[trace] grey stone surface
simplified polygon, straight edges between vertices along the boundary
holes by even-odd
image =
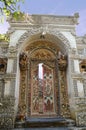
[[[24,128],[12,129],[15,130],[70,130],[68,128],[64,127],[51,127],[49,128]]]

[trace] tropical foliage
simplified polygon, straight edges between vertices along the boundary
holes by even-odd
[[[20,2],[22,2],[23,4],[24,0],[0,0],[0,12],[1,16],[5,15],[6,17],[10,15],[10,14],[14,14],[13,15],[16,19],[18,15],[19,15],[20,11]]]
[[[0,34],[0,42],[9,42],[9,36],[8,36],[5,34]]]

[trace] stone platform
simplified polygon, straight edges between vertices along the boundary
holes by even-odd
[[[49,127],[47,128],[24,128],[12,129],[15,130],[71,130],[65,127],[51,127],[53,128]]]
[[[66,120],[62,118],[28,118],[25,123],[25,127],[27,128],[32,127],[50,127],[55,126],[53,127],[60,126],[66,126]]]
[[[55,127],[65,127],[63,128],[67,127],[71,127],[75,126],[75,122],[74,121],[70,119],[58,118],[28,118],[23,122],[17,122],[16,121],[15,128],[37,128],[44,127],[42,128],[50,127],[48,128]]]

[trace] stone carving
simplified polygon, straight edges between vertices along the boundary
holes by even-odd
[[[27,61],[27,55],[25,53],[21,53],[23,54],[20,54],[19,60],[20,72],[20,82],[21,80],[20,84],[19,99],[18,109],[16,117],[16,121],[20,121],[24,120],[24,118],[26,114],[27,111],[25,110],[27,109],[26,106],[27,98],[26,100],[27,94],[26,90],[27,86],[27,79],[26,81],[27,77],[27,64],[28,66]]]
[[[4,98],[0,98],[0,128],[5,128],[3,129],[8,128],[9,128],[9,129],[14,127],[14,105],[15,99],[12,97],[8,97]]]
[[[86,126],[86,98],[78,98],[74,101],[76,101],[76,122],[77,126]]]
[[[7,47],[3,47],[5,48],[2,48],[2,53],[5,54],[8,52],[8,48]]]
[[[79,13],[75,13],[74,15],[74,19],[73,20],[75,24],[78,24]]]
[[[8,21],[11,22],[21,22],[22,20],[22,24],[23,23],[28,21],[26,20],[31,21],[34,20],[35,22],[35,24],[40,24],[40,22],[44,24],[45,27],[45,24],[50,24],[54,25],[52,24],[59,25],[57,24],[63,25],[64,22],[64,25],[72,25],[77,24],[78,18],[78,13],[74,14],[74,16],[67,17],[69,16],[65,17],[60,16],[62,17],[58,16],[58,17],[51,16],[53,17],[45,15],[40,16],[42,15],[33,15],[25,14],[21,12],[17,12],[19,13],[14,12],[9,18],[8,16]],[[15,13],[16,13],[16,18],[14,17]],[[32,20],[30,20],[29,16],[30,17],[31,17]]]
[[[6,72],[7,64],[7,59],[5,58],[0,58],[0,72]]]
[[[19,12],[18,15],[16,12],[16,17],[14,17],[15,13],[15,12],[9,16],[8,19],[9,22],[20,22],[20,21],[24,22],[28,22],[29,24],[33,24],[34,22],[34,20],[33,20],[31,15],[22,13],[23,12]]]
[[[86,112],[79,112],[77,115],[77,123],[76,121],[77,125],[78,126],[86,126]]]
[[[21,70],[23,70],[27,69],[27,55],[25,53],[21,53],[23,54],[20,54],[19,61],[19,65]]]
[[[77,97],[78,97],[78,93],[77,80],[75,79],[73,80],[74,92],[74,96]]]
[[[67,66],[67,57],[65,56],[60,52],[58,54],[58,66],[60,70],[65,70]]]
[[[17,48],[13,46],[10,46],[8,50],[10,54],[11,53],[15,53],[17,50]]]
[[[16,58],[17,54],[17,48],[13,46],[10,46],[8,49],[7,57],[8,56],[10,58]]]
[[[61,106],[61,116],[63,117],[70,118],[70,112],[69,107],[68,94],[68,90],[66,80],[66,72],[63,70],[62,72],[62,68],[60,72],[59,71],[60,81],[60,91],[61,99],[60,100],[61,104],[60,108]]]
[[[68,51],[70,48],[70,43],[69,42],[63,34],[57,31],[51,29],[50,28],[48,32],[51,36],[52,34],[55,38],[59,38],[62,42],[63,46],[62,44],[61,47],[65,48],[65,54],[67,50]],[[29,38],[33,35],[35,35],[41,33],[41,28],[37,28],[29,30],[22,35],[19,40],[17,45],[18,47],[18,49],[21,45],[21,44],[25,43],[23,42],[27,40],[27,36]],[[48,38],[48,40],[49,40],[49,39]]]
[[[38,49],[38,50],[34,52],[36,53],[33,53],[31,57],[33,58],[31,59],[35,59],[36,61],[36,59],[41,61],[42,60],[54,60],[55,58],[54,54],[46,49]]]

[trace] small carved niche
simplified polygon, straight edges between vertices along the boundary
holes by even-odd
[[[7,66],[7,58],[0,58],[0,72],[6,72]]]
[[[79,65],[80,65],[80,72],[85,72],[86,74],[86,60],[82,60],[84,61],[81,61]]]
[[[21,53],[23,54],[20,54],[19,61],[20,70],[26,70],[27,68],[27,55],[25,53]]]

